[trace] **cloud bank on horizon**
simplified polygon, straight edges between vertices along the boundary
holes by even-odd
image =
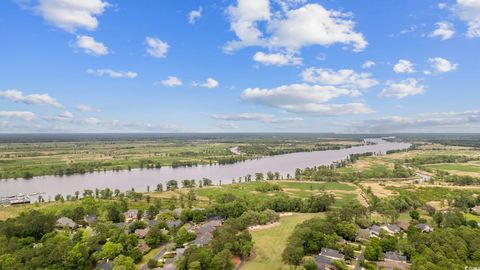
[[[479,110],[480,58],[480,0],[420,1],[411,0],[387,4],[380,0],[372,0],[367,4],[343,0],[330,1],[300,0],[228,0],[218,4],[205,1],[196,4],[177,1],[163,1],[144,3],[109,0],[14,0],[0,2],[0,16],[10,24],[2,29],[6,42],[0,44],[1,71],[4,78],[0,83],[0,132],[216,132],[220,131],[265,132],[279,131],[306,132],[480,132]]]

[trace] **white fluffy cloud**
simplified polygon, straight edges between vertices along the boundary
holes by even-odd
[[[109,52],[108,48],[102,43],[97,41],[92,37],[83,35],[78,35],[75,44],[76,49],[77,48],[82,49],[85,53],[98,56],[105,55],[107,55]]]
[[[298,113],[308,113],[320,115],[342,115],[368,113],[372,111],[368,106],[362,103],[334,104],[327,104],[325,103],[336,97],[344,96],[353,94],[351,90],[334,86],[328,85],[290,84],[292,85],[285,85],[270,89],[254,88],[249,88],[245,89],[241,96],[244,101],[282,109],[286,111]]]
[[[454,10],[456,14],[460,19],[468,24],[467,36],[473,38],[480,38],[480,0],[457,0],[455,7],[454,5]]]
[[[337,11],[329,10],[318,4],[308,4],[298,9],[287,11],[285,19],[275,19],[271,21],[268,27],[272,34],[269,43],[274,46],[284,47],[292,49],[299,49],[304,46],[313,45],[318,45],[329,46],[338,43],[352,45],[355,51],[360,51],[366,48],[367,43],[362,34],[354,31],[355,23],[350,18],[351,15]]]
[[[228,11],[231,29],[236,35],[238,40],[228,42],[224,50],[231,51],[248,46],[263,46],[272,49],[281,49],[289,51],[297,51],[305,46],[316,45],[329,46],[337,43],[351,45],[354,51],[362,51],[368,44],[361,33],[354,31],[355,24],[349,13],[344,13],[334,10],[328,10],[319,4],[307,4],[296,9],[284,9],[282,15],[274,14],[273,16],[269,0],[238,0],[236,6],[229,6]],[[265,31],[262,31],[259,27],[259,23],[266,23]]]
[[[45,120],[52,121],[72,121],[74,117],[74,116],[71,112],[67,111],[64,112],[55,116],[45,117],[44,118]]]
[[[91,117],[87,118],[78,120],[81,124],[94,125],[100,124],[102,121],[94,117]]]
[[[77,104],[75,107],[76,110],[82,112],[98,112],[101,110],[97,109],[96,109],[88,105],[84,104]]]
[[[414,65],[409,60],[401,59],[400,59],[398,63],[394,65],[393,70],[397,73],[414,73],[415,71]]]
[[[27,111],[0,111],[0,117],[13,118],[26,121],[33,121],[37,119],[37,117],[34,113]]]
[[[301,57],[297,57],[290,53],[291,54],[273,53],[268,53],[258,52],[252,57],[255,61],[265,65],[274,65],[278,66],[293,65],[299,65],[303,62]]]
[[[239,114],[225,114],[219,115],[221,114],[212,115],[212,119],[213,118],[217,120],[240,121],[257,121],[265,123],[279,123],[296,122],[304,120],[300,117],[279,117],[271,114],[253,113],[241,113]]]
[[[469,127],[478,133],[480,121],[480,110],[471,110],[473,111],[432,113],[422,114],[408,117],[402,116],[392,116],[366,120],[360,123],[353,124],[353,131],[360,132],[373,132],[377,133],[386,132],[445,132],[447,131],[456,132],[460,129],[465,131]]]
[[[356,95],[360,94],[355,90],[367,89],[372,87],[378,84],[378,82],[370,76],[372,75],[368,73],[358,73],[353,70],[349,69],[341,69],[336,71],[331,69],[323,68],[315,68],[311,67],[304,70],[301,75],[303,80],[307,82],[324,85],[329,85],[340,86],[344,88],[352,89],[352,94]]]
[[[378,96],[385,97],[392,97],[400,99],[410,96],[416,95],[424,93],[425,89],[424,85],[419,85],[416,79],[412,78],[408,78],[410,79],[403,80],[399,82],[392,82],[394,81],[387,82],[387,86]]]
[[[198,7],[200,8],[197,10],[192,10],[189,14],[188,18],[188,22],[191,24],[195,24],[197,20],[197,19],[201,18],[202,14],[202,7]]]
[[[216,80],[212,78],[208,78],[205,83],[198,83],[194,82],[192,86],[205,88],[212,89],[213,89],[219,86],[219,82]]]
[[[446,59],[440,57],[436,57],[434,58],[429,58],[428,61],[431,65],[431,66],[436,72],[443,73],[449,72],[457,69],[458,68],[458,64],[451,63],[451,62]]]
[[[362,64],[362,68],[367,69],[371,68],[377,65],[376,64],[374,61],[368,60],[366,61]]]
[[[112,78],[128,78],[132,79],[137,77],[139,75],[135,72],[129,71],[115,71],[111,69],[89,69],[88,68],[87,73],[90,74],[102,77],[104,76],[108,76]]]
[[[433,38],[438,37],[443,40],[447,40],[451,38],[452,38],[455,33],[455,31],[452,24],[448,22],[438,22],[435,24],[437,28],[432,32],[429,36]]]
[[[246,46],[262,45],[266,44],[263,40],[263,33],[258,28],[258,22],[262,21],[266,21],[270,19],[270,4],[269,0],[238,0],[236,6],[229,6],[227,13],[228,12],[230,19],[230,28],[237,36],[239,40],[230,42],[226,45],[225,50],[230,51]]]
[[[151,56],[157,58],[165,58],[167,53],[170,46],[165,42],[159,39],[151,37],[146,37],[147,49],[147,53]]]
[[[14,89],[9,89],[4,91],[0,91],[0,98],[3,98],[13,102],[23,103],[26,104],[43,105],[47,105],[52,106],[58,108],[63,108],[63,105],[58,102],[53,98],[47,94],[36,94],[24,95],[21,91]]]
[[[220,123],[222,124],[218,124],[217,126],[222,129],[238,129],[239,127],[239,126],[233,123]]]
[[[79,1],[71,0],[38,0],[39,4],[35,7],[35,11],[44,18],[44,20],[51,24],[68,32],[74,32],[78,29],[95,30],[98,26],[98,21],[96,17],[102,14],[109,5],[108,2],[101,0],[83,0]]]
[[[166,79],[161,81],[160,83],[165,86],[170,87],[181,86],[183,84],[181,80],[175,76],[170,76]]]

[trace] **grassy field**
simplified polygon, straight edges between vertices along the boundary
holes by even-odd
[[[357,195],[359,191],[356,186],[347,183],[327,182],[306,182],[284,181],[268,181],[268,183],[277,184],[282,188],[283,192],[293,197],[306,198],[311,195],[319,194],[325,192],[330,192],[334,194],[336,200],[334,206],[341,206],[357,202]],[[239,197],[243,197],[260,199],[272,196],[276,194],[276,192],[266,192],[264,193],[256,191],[256,189],[260,183],[256,182],[227,185],[196,189],[195,192],[203,201],[208,201],[208,197],[214,199],[223,194],[231,193],[232,194]]]
[[[279,225],[266,229],[252,232],[252,236],[255,244],[254,248],[255,256],[253,260],[246,262],[241,269],[244,270],[253,270],[288,269],[288,267],[282,263],[282,259],[281,256],[287,240],[296,226],[304,221],[319,215],[320,214],[293,214],[295,215],[281,217]]]
[[[480,173],[480,164],[466,163],[448,163],[444,164],[436,164],[428,165],[428,168],[430,168],[434,170],[438,170],[455,171],[465,172]]]
[[[477,222],[480,222],[480,216],[474,215],[470,213],[466,213],[468,214],[465,214],[465,218],[468,220],[473,220]]]

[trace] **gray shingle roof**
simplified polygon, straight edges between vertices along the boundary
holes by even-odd
[[[77,224],[71,219],[67,217],[60,217],[56,222],[56,226],[59,227],[63,228],[66,227],[72,228],[72,229],[77,227]]]
[[[407,261],[407,257],[395,252],[386,252],[384,255],[384,259],[386,260],[395,261]]]
[[[345,256],[338,251],[333,249],[323,248],[321,250],[320,256],[321,255],[332,258],[339,259],[343,259],[344,257]]]

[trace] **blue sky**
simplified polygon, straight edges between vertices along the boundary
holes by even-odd
[[[0,2],[0,120],[0,132],[373,132],[480,132],[480,75],[480,0],[433,1],[337,0],[314,1],[300,0],[163,1],[67,0],[15,0]]]

